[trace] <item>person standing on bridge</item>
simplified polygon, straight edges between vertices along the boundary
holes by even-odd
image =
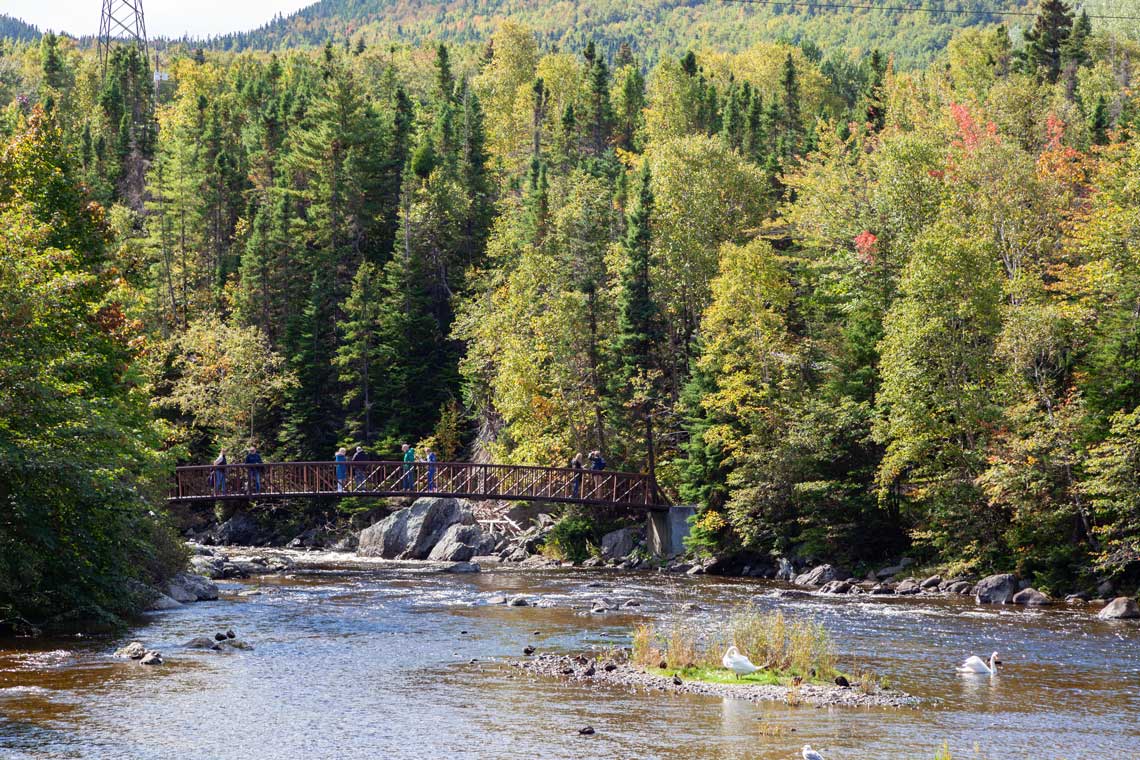
[[[347,457],[345,447],[339,448],[334,457],[334,461],[337,463],[335,467],[335,473],[337,481],[337,489],[338,493],[343,493],[345,489],[345,484],[347,477]]]
[[[435,491],[436,463],[438,459],[437,455],[429,446],[425,446],[426,453],[424,460],[427,464],[427,491]]]
[[[367,467],[364,463],[369,457],[362,446],[357,446],[354,454],[352,457],[352,466],[351,466],[353,477],[355,490],[361,490],[365,480]]]
[[[260,493],[262,484],[262,466],[263,461],[255,446],[250,445],[244,461],[247,466],[250,487],[253,493]]]
[[[227,465],[226,449],[222,448],[218,456],[213,462],[214,468],[211,472],[211,478],[214,495],[224,495],[226,490],[226,473],[225,469]]]
[[[576,499],[580,496],[583,473],[583,457],[581,452],[577,452],[571,460],[569,465],[574,471],[572,479],[572,498]]]
[[[595,450],[589,454],[590,468],[593,471],[600,471],[605,469],[606,463],[599,451]]]
[[[404,469],[402,489],[409,492],[415,490],[415,474],[414,470],[415,454],[415,449],[405,442],[402,446]]]

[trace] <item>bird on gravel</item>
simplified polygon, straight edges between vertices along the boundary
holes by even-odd
[[[823,756],[819,753],[812,749],[810,745],[805,744],[802,750],[802,756],[803,760],[824,760]]]

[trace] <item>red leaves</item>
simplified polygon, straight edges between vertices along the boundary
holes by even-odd
[[[875,263],[875,255],[878,251],[877,247],[878,241],[878,237],[866,229],[853,239],[857,257],[863,264],[872,265]]]

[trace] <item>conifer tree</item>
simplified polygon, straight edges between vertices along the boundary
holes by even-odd
[[[655,349],[660,339],[657,304],[653,300],[650,277],[651,228],[650,222],[653,211],[653,197],[649,164],[645,161],[639,174],[637,194],[627,217],[626,233],[622,246],[627,257],[621,278],[621,289],[618,301],[618,325],[613,347],[617,365],[610,394],[620,400],[641,424],[644,435],[647,468],[651,476],[655,474],[655,456],[653,416],[659,374],[654,359]]]
[[[1049,83],[1055,83],[1061,73],[1064,61],[1063,51],[1072,33],[1074,20],[1069,4],[1064,0],[1043,0],[1033,28],[1025,33],[1027,44],[1025,55],[1031,68],[1040,72]]]
[[[1081,14],[1076,19],[1073,25],[1071,33],[1062,48],[1062,59],[1064,64],[1079,67],[1087,65],[1090,60],[1090,54],[1088,48],[1089,40],[1092,33],[1092,26],[1087,11],[1082,10]]]
[[[1092,116],[1090,126],[1092,134],[1092,141],[1094,145],[1107,145],[1109,141],[1108,134],[1110,123],[1107,105],[1104,95],[1100,95],[1095,106]]]
[[[794,60],[789,52],[783,65],[781,79],[782,101],[782,125],[789,139],[789,143],[793,145],[801,129],[801,98],[798,77]]]

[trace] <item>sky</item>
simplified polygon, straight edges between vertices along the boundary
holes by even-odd
[[[183,35],[202,36],[247,30],[258,27],[280,12],[286,14],[311,4],[316,0],[142,0],[148,35],[174,37]],[[0,0],[0,13],[14,16],[37,26],[42,30],[65,31],[73,35],[94,34],[98,31],[102,0]]]

